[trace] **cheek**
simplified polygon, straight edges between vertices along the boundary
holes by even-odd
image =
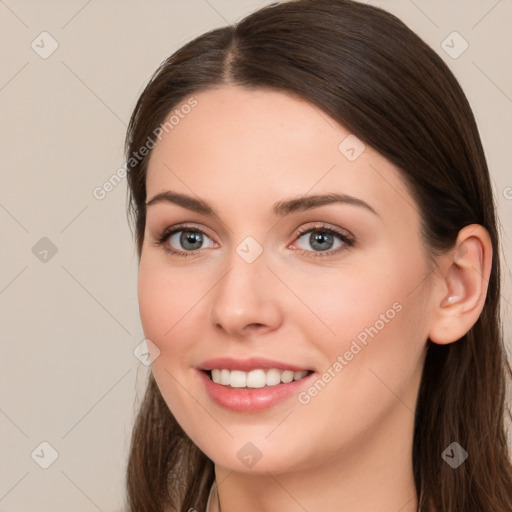
[[[190,398],[183,390],[182,384],[187,381],[186,368],[189,354],[199,333],[194,333],[193,304],[197,302],[197,294],[189,287],[183,286],[180,282],[182,272],[172,272],[154,258],[141,258],[137,286],[140,317],[145,338],[151,340],[148,347],[152,357],[151,370],[164,399],[170,409],[177,418],[186,418],[186,413]],[[185,330],[188,336],[182,336]]]
[[[141,260],[138,278],[138,299],[140,316],[145,336],[158,345],[165,333],[172,326],[172,313],[175,309],[172,303],[172,296],[167,292],[161,275],[145,260]]]
[[[421,268],[415,268],[411,265],[407,268],[403,268],[393,260],[387,261],[383,258],[376,258],[379,264],[355,265],[338,270],[334,269],[314,274],[314,284],[311,280],[295,281],[294,293],[309,306],[323,326],[319,332],[325,335],[314,337],[327,340],[330,346],[336,345],[336,340],[347,340],[355,338],[362,332],[361,338],[364,338],[365,329],[375,325],[379,331],[396,319],[398,310],[402,309],[412,296],[407,296],[422,275]]]
[[[205,337],[205,329],[208,310],[206,309],[207,301],[205,296],[215,281],[203,271],[197,272],[192,276],[190,271],[179,267],[172,268],[157,254],[148,254],[146,258],[141,258],[138,277],[138,297],[140,318],[145,338],[149,339],[157,348],[158,357],[152,361],[152,370],[159,385],[166,390],[168,396],[174,395],[178,384],[170,375],[176,377],[180,383],[189,378],[190,367],[195,365],[201,357],[200,349],[203,345],[198,342]]]
[[[194,284],[198,281],[189,277],[187,273],[179,269],[170,269],[161,260],[159,256],[150,254],[141,258],[139,268],[137,288],[140,316],[145,335],[150,338],[154,336],[155,342],[164,343],[166,339],[171,339],[174,332],[179,329],[188,312],[192,312],[201,297],[201,290]]]
[[[139,267],[138,284],[137,288],[140,318],[145,338],[149,339],[158,347],[160,354],[154,365],[159,365],[163,363],[167,366],[169,361],[175,359],[168,357],[171,353],[175,355],[176,351],[184,349],[183,344],[173,343],[177,334],[187,320],[187,311],[191,309],[193,291],[189,287],[181,286],[179,273],[166,271],[162,266],[153,260],[142,258]]]
[[[362,266],[362,270],[344,273],[342,280],[330,282],[339,289],[336,307],[324,302],[325,321],[330,324],[336,335],[329,344],[323,342],[323,352],[329,356],[330,364],[341,361],[338,383],[341,387],[350,386],[372,403],[382,402],[389,390],[386,386],[397,391],[407,388],[416,372],[424,349],[428,331],[428,320],[425,307],[428,290],[422,283],[428,271],[424,260],[419,252],[417,258],[410,254],[407,262],[399,260],[399,254],[390,253],[375,259],[376,263]]]
[[[337,369],[349,379],[351,387],[357,382],[364,388],[373,379],[369,367],[382,370],[390,381],[400,385],[396,378],[403,378],[404,383],[416,369],[416,363],[424,347],[428,331],[428,320],[425,307],[425,302],[428,292],[425,287],[420,285],[428,272],[425,261],[420,252],[416,256],[409,251],[407,262],[401,261],[399,251],[384,251],[365,262],[358,262],[351,268],[317,277],[315,287],[310,286],[307,296],[322,322],[330,330],[322,329],[327,335],[311,337],[323,355],[327,369],[338,361]],[[306,292],[308,287],[304,286],[302,292]]]
[[[322,319],[336,332],[334,336],[317,336],[313,338],[317,349],[322,352],[325,364],[320,379],[298,398],[308,415],[302,428],[321,429],[321,436],[330,440],[331,448],[343,446],[347,441],[357,439],[382,421],[393,410],[407,419],[414,409],[415,394],[421,372],[423,351],[426,334],[425,321],[423,317],[423,296],[420,287],[412,294],[413,285],[418,283],[417,276],[421,274],[421,266],[413,270],[396,268],[391,279],[377,279],[380,274],[370,270],[358,276],[353,274],[337,282],[331,279],[330,286],[337,286],[337,292],[331,296],[336,303],[323,299]],[[328,410],[330,420],[319,427],[312,418],[319,418]],[[313,440],[309,449],[315,450]]]

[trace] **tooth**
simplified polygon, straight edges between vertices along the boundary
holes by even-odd
[[[231,387],[240,388],[246,387],[246,381],[247,373],[243,371],[236,370],[232,370],[230,373],[230,383],[229,383]]]
[[[281,383],[281,373],[279,370],[275,369],[271,369],[267,371],[266,378],[266,385],[269,386],[273,386]]]
[[[221,371],[220,369],[220,384],[225,385],[227,385],[226,386],[230,384],[230,370],[226,369],[222,369]]]
[[[266,384],[266,379],[264,370],[260,369],[250,371],[247,375],[246,386],[250,388],[263,388]]]
[[[211,369],[211,375],[212,381],[219,384],[236,388],[261,388],[267,386],[273,386],[282,383],[290,383],[301,379],[308,375],[308,371],[297,371],[287,370],[283,371],[274,368],[269,370],[258,369],[247,372],[238,370],[218,369]]]
[[[290,370],[287,370],[282,372],[280,378],[282,383],[289,383],[293,381],[294,377],[294,372]]]

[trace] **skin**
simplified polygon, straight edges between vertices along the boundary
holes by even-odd
[[[349,161],[337,146],[351,133],[310,103],[284,92],[227,86],[193,95],[199,104],[158,142],[150,158],[147,177],[147,199],[168,190],[203,199],[217,212],[208,216],[165,201],[148,206],[138,285],[140,313],[145,336],[160,350],[151,368],[164,398],[174,416],[193,441],[214,462],[222,511],[272,511],[291,512],[319,510],[414,512],[419,507],[411,469],[414,413],[428,337],[437,343],[451,343],[468,331],[482,310],[491,256],[489,237],[481,226],[470,226],[461,231],[454,250],[433,260],[421,240],[419,211],[396,167],[368,145],[355,161]],[[307,405],[300,403],[296,396],[258,413],[233,412],[220,407],[209,398],[195,368],[207,359],[225,356],[243,359],[256,356],[279,360],[315,370],[319,378],[368,326],[372,326],[397,302],[401,308]],[[295,197],[333,192],[352,196],[366,202],[375,212],[355,204],[330,204],[276,218],[272,211],[274,203]],[[205,232],[202,247],[186,257],[170,254],[155,242],[163,230],[180,222],[194,225],[181,230]],[[314,227],[320,223],[352,235],[356,242],[350,247],[335,237],[322,247],[338,253],[315,258],[322,251],[311,243],[310,234],[297,236],[297,229]],[[235,250],[248,235],[254,238],[264,251],[253,263],[247,263]],[[261,458],[251,469],[243,465],[236,453],[249,441],[261,451]],[[166,242],[167,247],[191,252],[179,242],[179,234]]]

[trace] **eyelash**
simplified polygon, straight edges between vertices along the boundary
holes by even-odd
[[[302,249],[296,249],[302,255],[313,258],[319,258],[331,256],[341,252],[355,245],[355,240],[347,235],[335,229],[323,224],[319,224],[312,227],[300,228],[295,235],[295,239],[299,239],[306,234],[313,232],[327,233],[336,237],[345,245],[334,250],[318,251],[313,251]],[[162,233],[157,236],[154,245],[159,246],[163,246],[164,251],[176,256],[183,257],[196,256],[201,249],[194,251],[181,251],[171,248],[165,244],[171,236],[182,231],[197,232],[210,238],[204,231],[191,225],[185,224],[181,224],[164,229]],[[308,254],[313,252],[313,256]]]

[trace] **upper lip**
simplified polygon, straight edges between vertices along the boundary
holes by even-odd
[[[310,369],[305,367],[270,359],[258,357],[254,357],[246,359],[236,359],[228,357],[220,357],[205,361],[198,366],[198,369],[205,371],[215,369],[239,370],[247,372],[257,369],[271,369],[273,368],[282,370],[303,371],[309,371]]]

